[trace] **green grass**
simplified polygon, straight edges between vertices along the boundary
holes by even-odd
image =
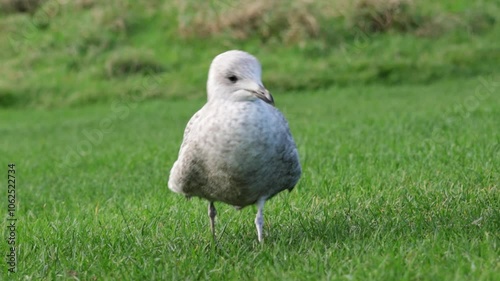
[[[496,280],[500,271],[500,72],[500,17],[500,1],[408,1],[404,0],[308,1],[231,1],[143,1],[47,0],[39,7],[30,5],[30,13],[16,13],[17,1],[0,0],[0,164],[7,175],[7,163],[16,163],[18,273],[9,274],[4,260],[9,248],[5,240],[1,244],[0,280],[437,280]],[[219,203],[217,229],[220,247],[215,247],[209,229],[206,202],[196,199],[189,201],[167,189],[168,172],[176,158],[185,125],[194,112],[204,104],[207,72],[212,57],[229,49],[243,49],[256,55],[263,64],[263,81],[290,122],[305,173],[293,193],[283,193],[270,200],[265,206],[265,244],[258,244],[254,225],[255,207],[239,211]],[[7,199],[1,199],[3,237],[7,238]]]
[[[414,5],[388,8],[387,1],[377,0],[338,1],[334,4],[327,0],[317,1],[287,0],[253,10],[254,2],[265,3],[269,1],[237,1],[212,0],[203,5],[196,1],[165,1],[159,0],[143,2],[118,0],[109,1],[79,0],[66,3],[56,0],[47,0],[33,16],[26,14],[0,14],[0,108],[56,108],[109,102],[139,96],[144,99],[203,98],[209,62],[218,54],[229,49],[243,49],[256,55],[262,62],[269,88],[285,91],[322,90],[335,86],[383,84],[389,85],[424,84],[440,80],[490,74],[498,69],[500,58],[498,47],[500,43],[500,0],[475,2],[422,0],[418,1],[395,0],[390,3],[414,2]],[[141,88],[150,78],[159,81],[163,87]],[[369,3],[368,7],[360,8],[358,2]],[[212,27],[215,31],[206,33],[204,27]],[[191,31],[202,30],[202,34]]]
[[[184,127],[190,116],[204,103],[204,99],[137,102],[123,100],[119,103],[47,110],[6,109],[0,112],[0,154],[5,175],[8,163],[13,162],[17,166],[18,272],[7,276],[5,262],[0,265],[4,280],[236,280],[495,280],[500,270],[500,194],[500,114],[499,75],[479,78],[446,80],[428,85],[372,86],[335,87],[317,91],[273,92],[278,106],[288,118],[299,149],[304,173],[294,192],[279,194],[265,205],[265,243],[258,245],[253,221],[256,208],[249,207],[239,212],[228,206],[218,204],[217,230],[220,248],[215,248],[211,240],[205,201],[195,199],[188,201],[166,189],[168,172],[177,155]],[[7,252],[7,244],[2,242],[0,248],[2,255]],[[483,78],[489,86],[482,86]]]

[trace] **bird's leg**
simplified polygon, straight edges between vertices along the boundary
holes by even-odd
[[[263,215],[263,210],[266,198],[260,198],[257,203],[258,210],[257,213],[255,220],[256,228],[257,228],[258,240],[259,242],[263,242],[262,232],[264,220]]]
[[[214,241],[215,239],[215,219],[217,212],[216,210],[213,202],[209,202],[208,209],[208,214],[210,218],[210,225],[213,237]]]

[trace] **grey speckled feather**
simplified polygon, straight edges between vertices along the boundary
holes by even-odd
[[[220,201],[241,208],[258,202],[259,208],[256,220],[259,241],[262,241],[262,209],[265,201],[283,190],[292,190],[300,178],[301,170],[297,150],[285,118],[274,106],[274,100],[261,83],[261,67],[256,58],[242,51],[227,51],[214,59],[210,68],[207,86],[208,90],[208,102],[191,119],[186,128],[178,159],[171,170],[168,185],[171,190],[189,197],[196,196],[209,200],[209,211],[214,235],[213,225],[215,216],[215,209],[213,202]]]

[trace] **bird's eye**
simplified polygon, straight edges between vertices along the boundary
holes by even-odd
[[[228,79],[233,83],[237,82],[238,78],[234,75],[230,75],[229,77],[228,75]]]

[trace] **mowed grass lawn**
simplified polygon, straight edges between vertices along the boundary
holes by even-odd
[[[287,117],[299,148],[304,175],[293,192],[279,194],[265,205],[265,242],[258,244],[254,225],[255,207],[238,210],[218,203],[217,231],[220,247],[215,247],[210,233],[206,201],[195,199],[189,201],[167,189],[168,172],[176,158],[185,125],[194,112],[202,106],[204,100],[123,101],[118,103],[49,110],[4,110],[0,112],[0,150],[5,183],[8,163],[16,163],[18,273],[6,275],[7,265],[2,261],[1,268],[5,280],[374,280],[497,280],[500,270],[499,248],[500,212],[500,78],[495,76],[439,82],[433,85],[369,86],[331,89],[314,92],[274,93],[277,105]],[[2,200],[3,226],[7,225],[6,201]],[[5,240],[0,247],[4,257],[8,250]]]

